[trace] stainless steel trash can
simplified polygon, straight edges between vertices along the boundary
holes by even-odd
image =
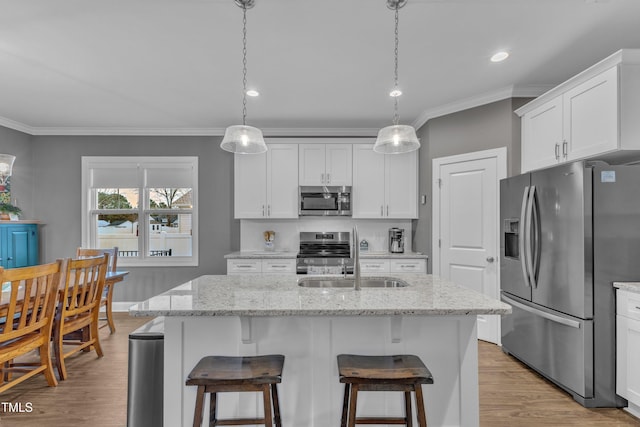
[[[129,334],[128,359],[128,388],[127,411],[127,427],[163,427],[163,381],[164,339],[164,317],[158,317]]]

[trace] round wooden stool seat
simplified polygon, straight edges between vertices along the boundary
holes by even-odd
[[[338,368],[341,383],[345,383],[345,389],[342,414],[341,427],[354,427],[358,424],[403,424],[408,427],[412,427],[411,392],[415,393],[418,423],[420,427],[426,427],[426,416],[421,384],[433,384],[433,376],[420,358],[414,355],[369,356],[346,354],[337,355]],[[403,391],[405,403],[405,417],[356,417],[358,391]]]
[[[275,426],[281,427],[281,422],[276,384],[281,382],[284,359],[284,355],[263,355],[251,357],[207,356],[199,361],[187,377],[186,386],[198,386],[193,427],[200,427],[202,423],[205,393],[210,393],[210,405],[209,426],[226,425],[246,425],[263,424],[269,427]],[[264,412],[264,418],[222,419],[217,419],[216,411],[217,401],[217,392],[248,392],[263,392]]]

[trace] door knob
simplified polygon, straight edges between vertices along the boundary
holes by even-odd
[[[490,256],[486,258],[486,261],[489,263],[493,263],[495,259],[493,258],[495,257]]]

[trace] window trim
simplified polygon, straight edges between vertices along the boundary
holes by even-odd
[[[198,217],[198,156],[178,156],[174,157],[160,156],[82,156],[82,171],[81,186],[82,190],[81,205],[82,247],[95,247],[97,239],[97,231],[95,225],[94,216],[103,211],[94,208],[95,197],[91,185],[91,172],[98,166],[106,167],[110,165],[117,166],[128,165],[137,167],[139,200],[137,210],[109,210],[109,213],[131,213],[135,211],[138,216],[138,223],[143,225],[139,227],[138,244],[139,257],[118,257],[118,265],[124,267],[160,267],[199,266]],[[150,169],[161,164],[168,164],[191,167],[192,179],[192,208],[180,212],[191,214],[191,222],[192,256],[182,256],[160,257],[146,255],[149,243],[148,234],[148,217],[150,213],[160,213],[179,214],[176,210],[166,209],[152,209],[147,207],[149,196],[144,186],[144,169]]]

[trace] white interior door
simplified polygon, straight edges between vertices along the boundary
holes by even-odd
[[[506,177],[506,149],[503,148],[433,160],[434,203],[433,208],[434,273],[493,298],[499,299],[499,180]],[[500,340],[500,327],[499,316],[478,316],[478,338],[484,340],[499,344]]]

